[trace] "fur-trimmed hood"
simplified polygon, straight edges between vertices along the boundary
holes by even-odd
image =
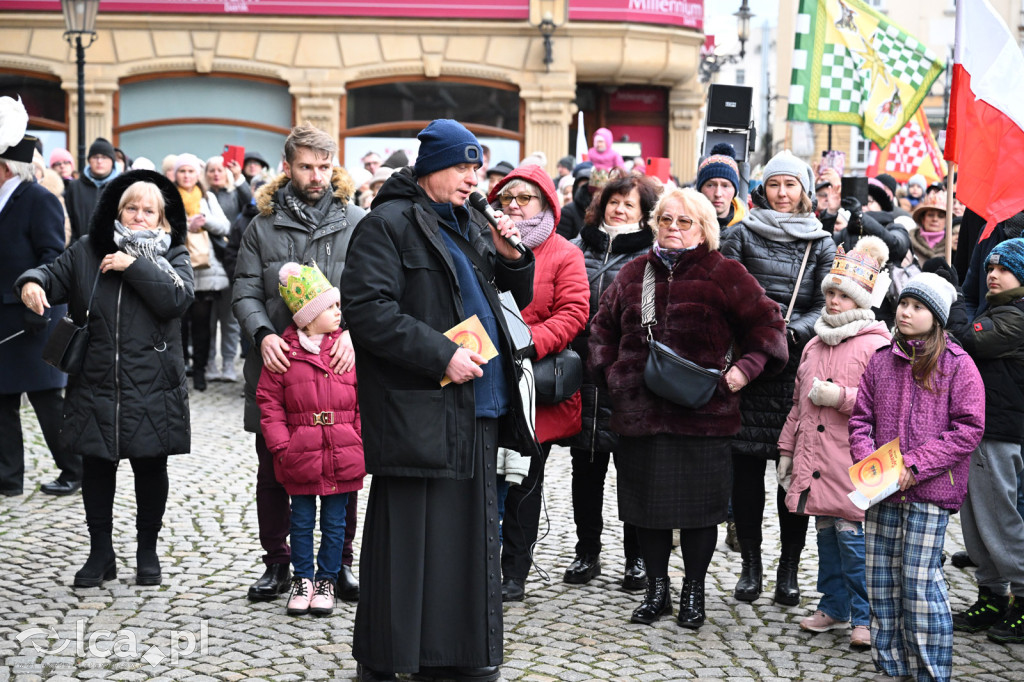
[[[268,216],[275,212],[275,195],[291,181],[286,174],[282,173],[264,185],[257,191],[255,196],[257,209],[261,215]],[[335,166],[333,170],[331,184],[334,189],[333,196],[344,203],[348,203],[354,194],[355,184],[348,172],[343,168]]]
[[[184,244],[187,232],[187,219],[184,205],[176,185],[160,173],[148,170],[136,170],[122,174],[110,182],[102,191],[90,221],[89,234],[89,242],[94,253],[101,257],[118,250],[113,238],[114,222],[118,216],[118,205],[123,194],[134,182],[145,181],[155,184],[161,191],[165,204],[165,215],[171,227],[170,248]]]

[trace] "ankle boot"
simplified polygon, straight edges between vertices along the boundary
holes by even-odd
[[[638,608],[633,611],[631,621],[635,623],[650,624],[657,620],[661,615],[670,615],[672,611],[669,577],[653,578],[649,577],[644,600]]]
[[[784,546],[779,561],[774,599],[775,603],[788,606],[799,605],[800,595],[798,584],[798,577],[800,556],[803,548],[798,546]]]
[[[75,574],[73,587],[97,587],[102,585],[104,581],[116,579],[116,556],[112,548],[111,529],[90,530],[90,553],[85,565]]]
[[[761,544],[757,541],[740,538],[739,542],[741,555],[741,574],[734,591],[734,597],[739,601],[752,602],[759,598],[763,588],[763,570],[761,558]]]
[[[703,583],[684,577],[683,588],[677,620],[678,625],[691,629],[698,629],[705,621],[705,592]]]
[[[136,585],[160,585],[162,580],[161,568],[156,549],[158,531],[140,531],[137,536],[137,545],[136,560],[137,564]]]

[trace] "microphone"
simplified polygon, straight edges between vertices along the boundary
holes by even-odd
[[[484,214],[488,221],[493,227],[497,228],[498,224],[496,215],[484,196],[479,191],[473,191],[469,197],[469,202],[472,207]],[[510,235],[503,238],[518,251],[523,255],[526,255],[527,250],[518,236],[514,235]]]

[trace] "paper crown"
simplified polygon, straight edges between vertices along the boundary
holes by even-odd
[[[321,313],[340,299],[338,291],[316,265],[307,266],[296,263],[287,263],[281,267],[279,274],[279,292],[291,312],[296,325],[301,328],[307,325]]]
[[[840,276],[848,278],[870,294],[873,290],[881,269],[874,257],[856,250],[847,253],[841,244],[836,251],[836,255],[829,273],[830,276]]]
[[[888,259],[888,249],[879,238],[870,236],[861,239],[853,250],[847,253],[841,244],[838,248],[829,274],[823,279],[821,287],[823,293],[830,288],[834,288],[853,298],[859,307],[866,308],[879,305],[882,297],[888,289],[890,281],[883,269]]]

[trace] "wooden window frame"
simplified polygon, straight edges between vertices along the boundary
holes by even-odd
[[[63,132],[68,136],[70,132],[70,96],[68,92],[62,90],[64,97],[65,122],[37,116],[29,115],[29,128],[33,128]],[[58,76],[52,74],[24,69],[6,69],[2,72],[7,75],[23,76],[37,80],[55,83],[60,86],[63,80]]]

